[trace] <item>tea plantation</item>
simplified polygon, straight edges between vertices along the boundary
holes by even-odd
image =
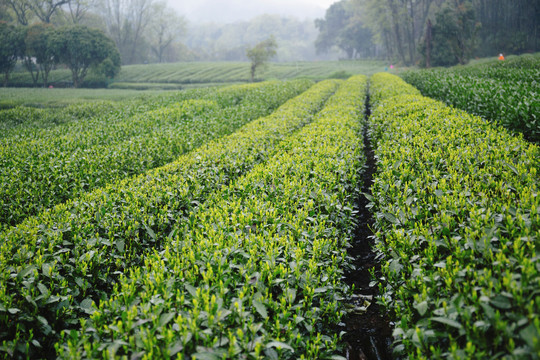
[[[540,174],[540,148],[534,142],[537,94],[534,85],[519,85],[530,106],[513,111],[513,100],[496,100],[508,109],[508,117],[476,116],[427,97],[395,75],[379,73],[372,76],[356,75],[347,79],[270,81],[253,84],[168,92],[151,96],[73,104],[59,108],[14,107],[0,111],[0,358],[31,359],[347,359],[347,346],[338,327],[351,310],[347,303],[358,290],[346,284],[345,277],[354,267],[348,251],[357,235],[359,199],[367,196],[374,221],[372,238],[380,265],[369,280],[378,290],[376,301],[393,330],[390,352],[399,359],[537,359],[540,353]],[[367,156],[365,138],[374,150],[376,167],[368,194],[361,191]],[[433,84],[446,82],[435,72],[405,74],[407,80]],[[486,70],[492,81],[504,81],[505,70]],[[485,91],[462,86],[480,98]],[[431,84],[430,97],[441,91]],[[471,76],[462,72],[453,79]]]

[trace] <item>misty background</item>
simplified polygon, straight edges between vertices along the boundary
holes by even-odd
[[[248,61],[245,51],[273,35],[277,43],[277,54],[272,61],[282,62],[351,59],[379,59],[408,66],[447,66],[467,62],[470,58],[539,51],[540,30],[540,0],[259,0],[201,0],[197,1],[177,0],[0,0],[0,21],[23,29],[41,23],[57,28],[76,25],[82,25],[100,30],[116,43],[123,65],[191,61]]]
[[[321,0],[317,1],[301,0],[232,0],[228,1],[208,0],[193,1],[173,0],[168,0],[169,5],[192,22],[197,23],[213,22],[223,24],[242,20],[246,21],[264,14],[271,14],[286,17],[293,17],[302,20],[319,18],[324,16],[326,10],[335,0]]]

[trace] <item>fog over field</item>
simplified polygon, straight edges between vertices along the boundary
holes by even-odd
[[[184,1],[185,0],[168,0],[169,5],[176,9],[190,21],[197,22],[210,22],[226,23],[241,20],[246,20],[265,13],[272,14],[293,16],[300,19],[311,18],[311,19],[323,17],[326,9],[336,0],[230,0],[226,1],[216,0]]]

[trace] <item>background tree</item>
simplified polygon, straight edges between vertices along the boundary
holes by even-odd
[[[152,20],[149,27],[150,42],[152,51],[155,56],[158,63],[164,62],[167,51],[172,47],[173,43],[179,39],[185,33],[187,22],[183,17],[177,15],[175,11],[167,6],[165,2],[154,3],[153,10]]]
[[[279,45],[276,51],[276,61],[301,61],[337,59],[337,55],[332,53],[328,54],[316,54],[313,44],[317,37],[317,30],[313,21],[309,19],[302,20],[292,17],[264,14],[249,20],[225,24],[207,23],[201,24],[189,23],[186,35],[183,40],[188,51],[181,54],[181,60],[247,61],[246,49],[266,39],[271,32]]]
[[[107,59],[105,69],[113,76],[120,70],[120,56],[114,42],[99,30],[93,29],[83,26],[72,26],[58,29],[53,34],[49,43],[52,50],[60,62],[64,64],[71,70],[73,85],[76,88],[80,86],[87,74],[88,70],[92,67],[98,69],[103,66],[103,62]]]
[[[20,56],[25,67],[30,74],[32,79],[33,85],[36,86],[39,79],[40,70],[35,61],[34,55],[31,46],[33,45],[37,45],[38,39],[35,38],[39,36],[38,31],[34,31],[34,25],[31,32],[30,27],[26,26],[21,28],[23,40]]]
[[[478,32],[479,46],[477,56],[493,56],[501,52],[510,54],[515,53],[532,52],[539,51],[540,45],[540,0],[472,0],[477,19],[481,26]]]
[[[29,20],[31,16],[31,6],[29,0],[3,0],[7,6],[6,7],[12,11],[17,22],[21,25],[25,25],[25,26],[29,24]]]
[[[121,55],[124,64],[130,64],[139,63],[147,61],[144,50],[149,47],[144,36],[148,26],[152,20],[154,0],[103,0],[97,5],[106,26],[106,32],[115,43]]]
[[[54,30],[53,25],[42,23],[38,23],[27,27],[25,39],[25,64],[32,75],[35,84],[36,86],[39,74],[41,74],[42,82],[44,87],[47,87],[48,83],[48,76],[51,70],[56,63],[56,58],[50,45],[50,39]],[[34,66],[37,67],[36,76],[34,77],[32,70]]]
[[[375,48],[371,31],[366,27],[359,11],[350,0],[342,0],[330,6],[325,15],[325,19],[316,19],[315,23],[320,32],[315,43],[316,49],[318,53],[325,53],[336,47],[345,52],[348,59],[363,57],[371,57],[375,55]]]
[[[54,14],[61,10],[62,6],[68,4],[70,0],[22,0],[28,2],[31,10],[36,16],[40,20],[45,23],[51,23],[51,20]],[[12,0],[15,1],[20,1],[18,0]]]
[[[255,74],[257,69],[266,64],[270,59],[276,55],[277,44],[273,35],[271,37],[257,44],[253,47],[247,50],[246,55],[250,59],[251,63],[251,81],[253,82],[255,78]]]
[[[3,84],[6,88],[9,79],[9,75],[14,68],[19,57],[24,47],[23,32],[19,29],[12,25],[10,25],[4,22],[0,22],[0,72],[4,75]]]
[[[67,4],[67,10],[64,12],[70,23],[75,25],[82,24],[84,19],[88,16],[89,12],[95,7],[95,0],[69,0]]]
[[[319,31],[319,34],[316,40],[315,45],[317,53],[324,53],[329,51],[334,46],[338,44],[340,35],[347,25],[351,15],[346,6],[348,0],[341,0],[331,5],[326,11],[324,19],[315,19],[315,25]]]

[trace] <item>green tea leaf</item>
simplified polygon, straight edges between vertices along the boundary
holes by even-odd
[[[122,253],[124,252],[125,242],[122,240],[117,240],[116,243],[116,247],[119,252]]]
[[[160,316],[159,325],[162,327],[169,323],[176,315],[176,313],[175,312],[171,312],[169,313],[165,313]]]
[[[289,350],[294,352],[294,349],[289,345],[285,343],[277,341],[272,341],[267,344],[266,343],[266,348],[275,348],[279,350],[284,349]]]
[[[398,224],[398,219],[393,214],[386,212],[384,212],[383,215],[386,220],[393,224]]]
[[[80,307],[84,309],[88,309],[92,308],[93,300],[89,298],[87,298],[80,302]]]
[[[417,311],[418,311],[421,316],[425,315],[428,309],[428,305],[427,301],[423,301],[415,305],[414,306]]]
[[[20,272],[17,276],[17,280],[20,281],[36,269],[36,266],[32,265],[29,265]]]
[[[268,314],[266,308],[264,304],[256,300],[253,300],[253,305],[258,313],[265,319],[268,318]]]
[[[212,353],[196,353],[192,355],[192,358],[195,360],[219,360],[222,358]]]
[[[490,303],[494,306],[500,309],[510,309],[512,306],[509,298],[506,297],[500,294],[494,298],[490,300]]]
[[[531,323],[530,325],[520,331],[520,337],[524,340],[527,345],[533,349],[538,349],[539,343],[540,335],[536,327]]]
[[[431,317],[430,320],[434,321],[453,327],[458,329],[462,329],[463,327],[460,323],[454,320],[444,317]]]

